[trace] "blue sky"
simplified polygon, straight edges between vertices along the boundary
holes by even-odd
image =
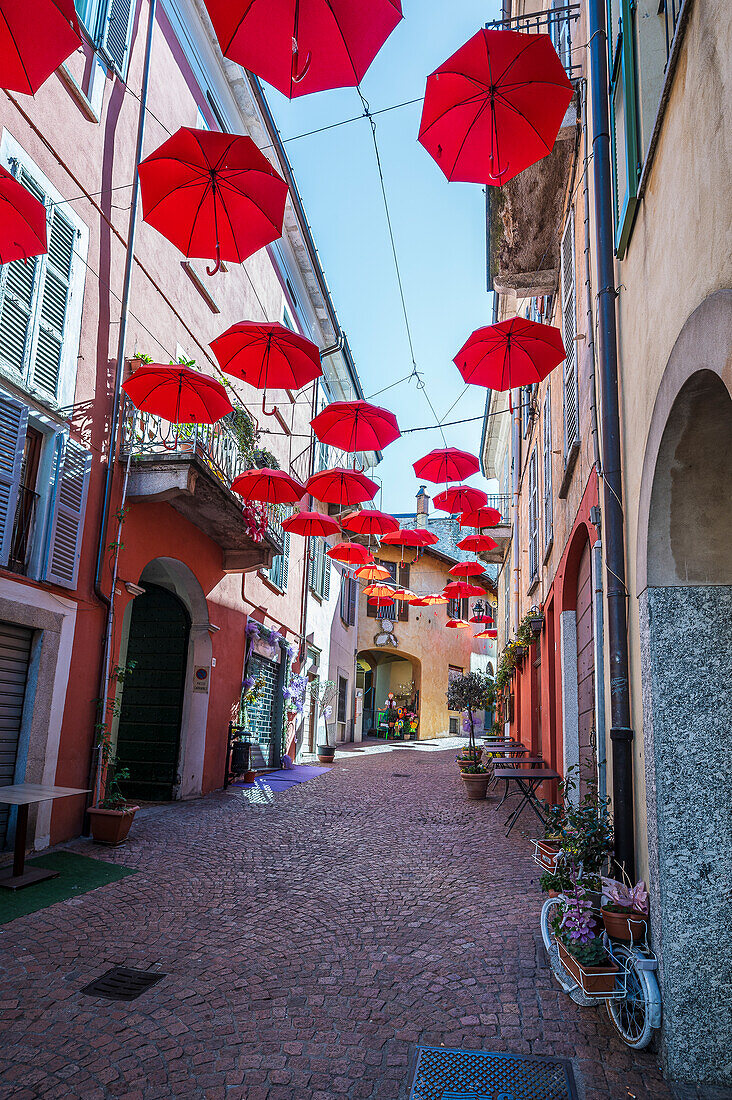
[[[439,416],[449,421],[482,414],[486,391],[477,387],[465,388],[452,359],[472,330],[490,321],[491,297],[486,290],[485,253],[485,195],[480,186],[448,182],[417,140],[421,103],[376,116],[377,134],[418,369],[423,372],[428,394]],[[366,397],[410,373],[411,363],[369,124],[365,119],[286,144],[343,329],[347,333]],[[473,0],[403,0],[404,19],[389,38],[364,79],[362,90],[373,111],[422,96],[427,75],[491,18],[496,18],[498,3]],[[268,97],[284,139],[363,113],[356,89],[333,90],[290,101],[268,87]],[[382,507],[395,513],[413,510],[418,485],[411,462],[442,443],[439,430],[407,434],[387,448],[376,475],[383,480]],[[424,396],[413,382],[403,383],[373,399],[396,413],[401,429],[433,424],[435,419]],[[479,421],[444,429],[447,443],[478,453],[481,428]],[[478,474],[469,483],[485,485]],[[459,396],[452,414],[444,415]]]

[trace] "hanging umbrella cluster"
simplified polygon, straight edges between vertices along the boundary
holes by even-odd
[[[31,7],[26,0],[0,0],[0,88],[33,95],[49,77],[82,43],[74,0],[36,0]]]
[[[380,540],[382,545],[417,548],[421,548],[433,545],[439,542],[439,537],[425,528],[405,529],[400,528],[395,531],[386,533]]]
[[[469,597],[475,595],[485,595],[484,589],[477,585],[466,582],[458,581],[447,583],[443,590],[443,594],[451,599],[460,599]]]
[[[421,597],[419,597],[412,602],[417,606],[436,606],[448,603],[449,601],[449,597],[442,594],[429,594]]]
[[[25,260],[47,252],[47,227],[46,210],[43,204],[5,169],[0,166],[0,265],[19,259]]]

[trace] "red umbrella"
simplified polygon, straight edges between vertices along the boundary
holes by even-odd
[[[497,637],[497,631],[492,629],[488,629],[476,633],[473,637],[477,639],[488,638],[492,639]]]
[[[416,529],[399,529],[396,531],[386,533],[380,540],[382,544],[406,547],[412,547],[421,548],[427,546],[434,545],[439,542],[439,537],[433,533],[423,528]]]
[[[459,619],[448,619],[445,625],[449,628],[469,628],[469,623],[463,620]]]
[[[448,583],[443,590],[443,594],[451,599],[458,598],[466,598],[475,595],[485,595],[485,590],[481,587],[471,583],[457,581]]]
[[[463,577],[477,576],[483,574],[486,570],[484,565],[476,561],[459,563],[451,567],[449,570],[450,575],[455,576],[465,576]]]
[[[491,624],[494,622],[493,618],[489,615],[484,614],[482,615],[475,615],[469,618],[468,622],[475,624]]]
[[[497,546],[497,542],[489,536],[485,535],[469,535],[457,543],[458,548],[473,553],[495,549]]]
[[[392,598],[382,596],[368,597],[368,604],[380,608],[394,606],[394,599]]]
[[[395,590],[392,584],[390,585],[382,583],[372,583],[365,586],[363,590],[367,596],[383,596],[387,598],[393,598]]]
[[[392,516],[382,511],[374,509],[365,509],[358,512],[352,513],[343,518],[342,523],[343,527],[362,535],[379,535],[398,530],[399,526],[398,521]]]
[[[488,497],[485,492],[475,487],[464,485],[456,485],[450,487],[438,494],[432,499],[435,508],[451,513],[458,513],[477,508],[487,503]]]
[[[514,316],[505,321],[478,329],[471,335],[454,360],[465,382],[503,391],[542,381],[566,356],[563,340],[558,328]]]
[[[31,7],[26,0],[0,0],[0,88],[32,95],[45,81],[82,43],[74,0],[36,0]]]
[[[501,185],[551,152],[574,90],[548,35],[481,29],[428,78],[418,140],[435,159],[448,180]]]
[[[390,579],[391,575],[389,571],[376,563],[373,557],[369,563],[356,569],[353,576],[360,580],[373,581]]]
[[[285,531],[305,536],[315,536],[326,537],[330,535],[340,533],[339,525],[334,519],[322,513],[314,511],[297,511],[283,521],[282,527]]]
[[[284,504],[295,504],[302,498],[306,490],[301,483],[282,470],[265,468],[248,470],[238,476],[232,483],[231,489],[243,496],[245,500],[263,503]]]
[[[327,555],[332,559],[347,564],[354,564],[361,565],[366,563],[371,556],[367,548],[358,543],[342,542],[331,548],[326,551]]]
[[[370,0],[366,3],[347,0],[301,0],[285,3],[268,0],[205,0],[221,49],[225,56],[255,73],[290,98],[328,89],[358,85],[382,45],[402,18],[401,0]]]
[[[139,164],[144,220],[151,224],[187,256],[216,260],[215,268],[207,270],[210,275],[215,274],[222,260],[240,263],[264,246],[281,236],[288,188],[285,182],[249,137],[183,127]]]
[[[0,167],[0,265],[19,259],[27,259],[47,252],[46,210],[43,204],[36,198],[4,168]]]
[[[184,424],[199,423],[213,423],[234,410],[225,389],[218,381],[191,368],[180,364],[170,365],[146,364],[141,366],[124,382],[122,389],[138,409],[161,417],[172,423]]]
[[[434,450],[414,463],[413,468],[417,476],[436,483],[443,482],[458,481],[477,472],[479,468],[478,459],[470,453],[451,447],[447,447]]]
[[[337,467],[330,470],[325,470],[311,476],[306,483],[307,492],[313,495],[319,502],[336,504],[342,507],[372,500],[378,491],[378,485],[362,473],[352,470]]]
[[[418,598],[415,593],[409,590],[401,588],[393,590],[392,595],[395,600],[408,603],[414,603]]]
[[[332,402],[310,422],[317,438],[321,441],[347,452],[379,450],[401,436],[394,414],[385,409],[362,400]]]
[[[415,602],[422,606],[433,606],[445,604],[449,601],[449,597],[439,594],[428,594],[428,595],[421,597]]]
[[[487,506],[483,506],[478,509],[473,510],[462,514],[459,518],[459,526],[464,527],[482,528],[494,526],[500,523],[502,518],[501,514],[497,509]]]
[[[222,370],[260,389],[274,388],[298,390],[322,374],[319,349],[314,343],[280,323],[257,323],[243,320],[231,326],[210,344]]]

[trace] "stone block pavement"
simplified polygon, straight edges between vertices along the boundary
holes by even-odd
[[[112,851],[80,839],[69,849],[135,868],[140,873],[0,927],[0,1098],[18,1100],[201,1098],[208,1100],[402,1100],[408,1095],[410,1061],[416,1044],[562,1056],[572,1060],[583,1100],[665,1100],[671,1096],[659,1073],[657,1054],[628,1050],[612,1030],[604,1008],[578,1008],[558,989],[546,964],[538,923],[541,899],[527,838],[535,833],[529,818],[506,840],[494,796],[483,803],[466,801],[450,749],[425,743],[390,746],[388,751],[339,752],[333,771],[275,796],[232,789],[199,800],[146,809],[136,818],[128,845]],[[161,969],[167,976],[133,1003],[117,1003],[81,995],[81,987],[114,965]]]

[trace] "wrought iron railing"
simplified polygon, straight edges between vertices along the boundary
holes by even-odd
[[[487,504],[487,506],[497,509],[501,513],[502,521],[502,526],[510,522],[510,515],[511,499],[509,495],[505,494],[489,494]]]
[[[32,547],[32,540],[35,523],[37,505],[39,498],[39,494],[20,484],[18,491],[18,497],[13,527],[11,547],[8,563],[8,568],[13,572],[26,575]]]
[[[670,54],[673,41],[676,29],[681,13],[684,4],[684,0],[661,0],[659,7],[659,12],[662,10],[664,14],[665,24],[666,55],[667,61]]]
[[[549,34],[567,74],[572,80],[581,76],[582,64],[582,50],[573,45],[572,36],[573,28],[579,19],[580,11],[580,3],[553,8],[543,11],[491,22],[486,25],[490,29],[509,29],[527,33],[542,33]],[[667,2],[681,3],[681,0],[667,0]]]

